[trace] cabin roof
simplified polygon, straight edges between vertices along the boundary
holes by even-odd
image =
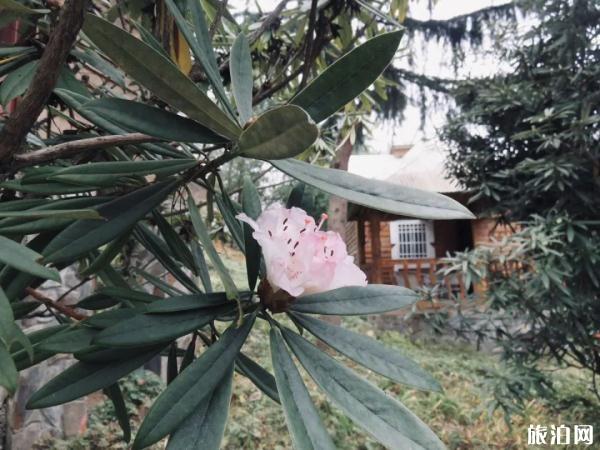
[[[372,179],[383,180],[409,187],[440,193],[451,193],[463,191],[458,181],[446,175],[445,164],[449,149],[437,139],[432,140],[418,142],[402,157],[386,154],[353,155],[350,157],[348,171]]]

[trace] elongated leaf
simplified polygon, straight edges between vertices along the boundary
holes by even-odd
[[[191,242],[192,252],[199,276],[205,291],[209,293],[213,291],[212,285],[208,268],[206,261],[204,257],[204,253],[200,245],[199,245],[195,240]]]
[[[159,353],[162,347],[156,347],[151,350],[142,352],[123,360],[106,363],[88,363],[78,362],[54,378],[33,394],[27,404],[27,409],[36,409],[49,407],[65,403],[108,387],[124,376],[136,369]]]
[[[4,342],[4,346],[9,349],[14,336],[14,329],[15,327],[13,311],[9,301],[2,287],[0,287],[0,347]]]
[[[49,279],[60,282],[60,276],[58,271],[46,267],[36,262],[41,260],[42,256],[36,252],[25,246],[12,240],[0,235],[0,262],[12,267],[20,271],[45,279]]]
[[[190,11],[194,27],[193,31],[183,16],[176,4],[173,0],[166,0],[165,2],[173,16],[177,24],[178,28],[184,36],[190,48],[202,67],[215,91],[216,94],[222,104],[234,118],[234,112],[229,101],[223,85],[213,48],[212,42],[202,7],[200,2],[193,0],[187,1],[188,10]]]
[[[153,215],[154,220],[160,231],[165,241],[171,250],[172,254],[189,269],[195,274],[197,274],[197,270],[195,264],[193,256],[187,244],[182,239],[172,226],[158,211],[154,210]]]
[[[151,185],[137,190],[97,207],[98,212],[106,221],[78,220],[58,234],[44,250],[45,261],[57,262],[68,262],[118,237],[129,230],[134,224],[163,201],[166,196],[175,188],[176,182],[168,181]]]
[[[133,450],[142,449],[151,445],[171,433],[191,415],[205,398],[223,381],[223,377],[230,371],[234,361],[254,322],[254,316],[246,318],[242,326],[238,328],[231,326],[220,338],[216,343],[212,345],[196,360],[187,367],[167,388],[156,400],[141,425],[133,445]]]
[[[83,51],[76,49],[71,50],[71,54],[83,62],[86,63],[95,68],[108,77],[116,84],[124,88],[126,87],[126,83],[124,74],[110,63],[100,56],[98,52],[90,49],[84,49]]]
[[[222,213],[223,219],[235,242],[239,249],[243,252],[245,251],[244,244],[243,230],[240,223],[235,216],[237,212],[232,201],[229,198],[226,193],[222,194],[218,193],[214,197],[219,209]]]
[[[226,293],[214,293],[204,294],[198,293],[198,294],[173,297],[167,298],[150,304],[146,309],[146,314],[161,314],[188,311],[208,308],[212,308],[225,305],[230,303],[225,294]]]
[[[280,403],[279,395],[277,390],[276,381],[272,374],[243,353],[240,353],[236,361],[237,370],[243,375],[250,379],[257,387],[275,402]]]
[[[13,360],[9,352],[4,346],[0,344],[0,386],[4,387],[11,395],[15,392],[17,385],[18,374]]]
[[[115,413],[120,426],[123,432],[123,438],[125,442],[130,442],[131,438],[131,428],[127,408],[120,388],[118,382],[104,389],[105,394],[109,397],[112,402],[115,409]]]
[[[170,437],[166,450],[188,450],[192,449],[219,450],[227,420],[232,390],[233,374],[233,365],[231,365],[216,388],[205,397],[196,409],[177,429]]]
[[[225,139],[204,126],[194,121],[159,108],[128,100],[115,98],[104,98],[84,104],[82,109],[91,111],[98,114],[110,116],[112,121],[129,130],[143,133],[169,141],[207,143],[220,143],[226,141]]]
[[[411,305],[419,299],[418,295],[405,287],[386,285],[369,285],[365,287],[352,286],[339,288],[334,290],[300,297],[293,302],[290,309],[296,312],[330,315],[360,315],[377,314],[403,308]]]
[[[169,250],[164,241],[142,224],[139,224],[135,226],[134,235],[139,242],[156,257],[165,268],[185,287],[192,292],[199,292],[199,290],[195,283],[182,269],[169,254]]]
[[[90,346],[92,340],[98,331],[92,328],[80,326],[57,333],[52,336],[40,344],[39,349],[43,351],[48,351],[56,353],[75,353],[84,349]]]
[[[55,182],[28,184],[24,184],[19,181],[5,181],[0,184],[0,188],[3,188],[16,191],[35,194],[49,195],[64,194],[78,193],[92,191],[97,189],[97,186],[93,185],[89,186],[75,186],[70,184]]]
[[[165,56],[127,32],[94,15],[87,14],[83,30],[97,46],[127,73],[173,107],[183,112],[189,117],[204,125],[218,134],[233,140],[237,138],[242,130],[230,119],[187,77]]]
[[[11,11],[18,14],[26,14],[24,15],[33,14],[44,14],[50,11],[46,9],[31,9],[27,7],[19,2],[14,0],[0,0],[0,9]]]
[[[243,223],[244,237],[244,245],[246,257],[246,268],[249,286],[252,291],[256,285],[261,267],[261,261],[262,251],[260,246],[253,236],[253,229],[247,223]],[[258,192],[252,180],[247,176],[245,176],[242,194],[242,206],[244,213],[253,219],[257,219],[260,214],[262,209]]]
[[[357,96],[374,82],[392,60],[400,42],[403,32],[396,31],[377,36],[352,50],[330,66],[291,100],[291,103],[302,107],[317,123],[327,118]]]
[[[9,74],[0,85],[0,104],[5,106],[13,99],[25,93],[29,86],[38,66],[38,61],[36,60],[28,63],[20,67]]]
[[[122,176],[155,174],[164,176],[173,174],[191,168],[198,164],[198,161],[194,159],[174,159],[172,160],[123,161],[105,162],[91,163],[71,166],[54,172],[49,178],[52,179],[58,176],[65,175],[117,175]]]
[[[307,371],[323,391],[357,424],[388,448],[395,450],[413,449],[418,450],[428,450],[445,449],[444,445],[426,425],[403,405],[369,382],[361,378],[297,334],[283,328],[283,335],[286,341]]]
[[[342,170],[321,168],[299,161],[290,159],[281,161],[269,161],[277,168],[290,176],[326,192],[346,199],[352,202],[366,207],[399,215],[430,219],[472,219],[475,217],[465,207],[455,200],[440,194],[407,187],[388,182],[371,180]]]
[[[279,331],[272,327],[270,334],[271,355],[278,389],[285,414],[287,426],[290,432],[295,449],[300,450],[325,449],[336,449],[322,422],[299,372],[290,356]]]
[[[245,125],[252,117],[252,106],[253,78],[251,54],[248,40],[244,34],[240,33],[236,38],[232,46],[229,64],[232,88],[233,93],[241,123]]]
[[[155,287],[166,294],[173,296],[184,295],[185,293],[181,290],[175,287],[168,284],[159,278],[143,270],[137,268],[133,270]]]
[[[98,289],[95,293],[83,299],[76,304],[78,308],[93,310],[104,309],[119,304],[123,300],[131,302],[135,304],[150,304],[162,298],[142,291],[138,291],[126,288],[110,286]]]
[[[210,308],[196,309],[177,313],[163,314],[138,314],[133,317],[110,326],[99,333],[92,342],[98,345],[113,347],[132,347],[157,344],[163,342],[167,342],[203,327],[218,316],[233,309],[233,305]]]
[[[348,357],[367,368],[400,383],[426,390],[441,391],[441,387],[437,381],[413,361],[401,355],[393,349],[387,347],[371,338],[314,318],[300,314],[293,314],[293,318],[302,327],[323,341]]]
[[[38,210],[16,211],[4,211],[0,212],[0,218],[16,218],[31,219],[48,218],[71,219],[102,219],[102,218],[97,211],[90,209],[76,209],[72,210]]]
[[[242,132],[239,141],[239,148],[242,155],[251,158],[266,160],[284,159],[293,157],[301,153],[314,143],[319,134],[318,128],[304,110],[294,105],[284,105],[270,110],[258,117],[255,122]]]
[[[85,269],[81,270],[80,275],[83,276],[87,276],[98,272],[102,270],[111,263],[113,259],[117,256],[123,247],[129,240],[131,236],[129,232],[125,232],[121,236],[109,243],[99,255],[93,259]]]
[[[216,250],[213,244],[207,229],[200,215],[197,207],[194,202],[191,193],[188,196],[188,206],[192,223],[198,238],[204,250],[207,254],[220,277],[227,293],[228,299],[233,299],[238,297],[237,289],[233,280],[229,272],[223,263]]]

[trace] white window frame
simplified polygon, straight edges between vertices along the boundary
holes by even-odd
[[[392,259],[415,259],[434,258],[435,256],[433,220],[405,220],[403,219],[389,222],[390,230],[391,249]],[[401,253],[402,247],[400,240],[400,234],[401,228],[413,228],[424,224],[425,238],[425,249],[419,249],[419,243],[416,239],[412,243],[408,240],[408,245],[413,247],[407,249],[405,244],[405,251]],[[407,230],[408,234],[410,234],[410,230]]]

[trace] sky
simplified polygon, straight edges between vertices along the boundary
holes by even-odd
[[[435,137],[437,128],[443,125],[445,121],[445,111],[437,111],[433,108],[429,110],[426,125],[422,131],[420,127],[420,107],[416,104],[409,104],[405,112],[405,119],[401,125],[393,125],[382,123],[376,123],[372,129],[372,135],[367,141],[370,153],[387,153],[391,145],[400,144],[413,144],[421,140]],[[467,58],[457,74],[449,67],[445,67],[443,63],[448,52],[441,44],[428,44],[424,49],[418,64],[410,69],[425,74],[451,78],[457,75],[462,78],[473,76],[480,76],[492,73],[498,69],[500,63],[489,58]],[[443,20],[459,15],[465,14],[484,7],[505,3],[507,0],[436,0],[431,12],[428,7],[428,0],[410,0],[410,14],[412,18],[423,20],[432,19]],[[230,0],[229,4],[239,8],[248,8],[256,11],[256,3],[264,11],[271,11],[280,0]],[[410,68],[407,62],[400,52],[393,64],[403,68]]]

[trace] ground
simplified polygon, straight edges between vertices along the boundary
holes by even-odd
[[[582,374],[571,369],[557,371],[551,374],[557,389],[555,401],[534,400],[527,403],[522,415],[513,415],[508,426],[501,411],[491,411],[490,376],[506,370],[493,353],[476,351],[473,347],[461,342],[450,343],[434,339],[414,342],[399,332],[377,330],[367,318],[344,318],[342,325],[358,332],[374,337],[417,361],[443,385],[443,393],[421,392],[395,384],[346,360],[346,363],[406,405],[434,430],[450,450],[487,450],[536,449],[527,445],[527,429],[529,425],[595,424],[596,440],[600,439],[600,407],[587,390],[590,382]],[[275,450],[292,449],[281,407],[264,395],[248,380],[236,373],[230,414],[222,447],[226,450]],[[307,376],[303,373],[317,407],[338,448],[346,450],[365,450],[384,449],[328,403]],[[92,414],[87,435],[72,441],[55,441],[44,443],[44,449],[71,450],[128,448],[118,440],[120,433],[116,424],[108,421],[111,405],[101,403]],[[142,413],[151,404],[152,398],[160,390],[159,381],[145,373],[141,382],[130,378],[125,389],[129,396],[135,396],[136,401],[131,404],[135,428],[139,423],[138,410]],[[269,369],[268,326],[260,320],[259,326],[254,329],[243,351]],[[229,254],[227,262],[241,285],[245,276],[241,259]],[[557,448],[577,448],[562,446]]]

